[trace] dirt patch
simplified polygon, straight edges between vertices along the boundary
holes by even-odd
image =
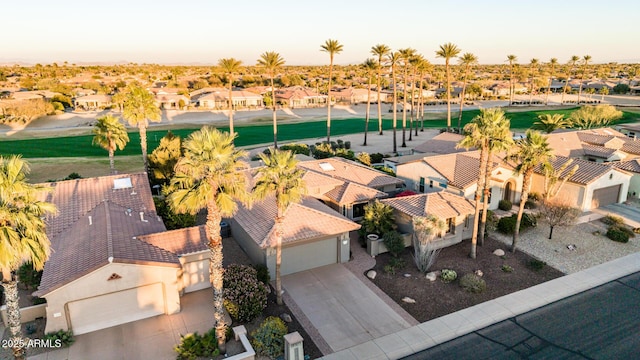
[[[483,246],[477,247],[477,259],[469,259],[470,242],[466,241],[442,250],[431,270],[453,269],[458,273],[458,279],[450,283],[445,283],[438,279],[432,282],[419,272],[413,261],[413,248],[407,248],[402,255],[405,265],[393,275],[384,271],[384,266],[388,264],[391,257],[388,253],[377,256],[375,269],[378,275],[373,282],[417,320],[423,322],[464,309],[477,304],[545,282],[565,274],[549,266],[545,266],[540,270],[534,271],[529,264],[533,258],[522,252],[511,253],[507,251],[505,256],[501,257],[492,254],[495,249],[506,249],[505,245],[489,237]],[[486,290],[478,294],[466,292],[459,284],[459,280],[464,274],[472,273],[477,270],[481,270],[486,284]],[[417,301],[412,304],[401,301],[405,296]],[[502,269],[505,264],[514,270],[507,273]]]

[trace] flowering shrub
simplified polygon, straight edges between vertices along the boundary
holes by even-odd
[[[269,356],[271,358],[275,358],[284,353],[284,335],[286,335],[288,330],[284,321],[277,317],[268,317],[260,326],[260,327],[251,333],[252,338],[251,343],[257,354]]]
[[[263,283],[257,280],[257,270],[249,266],[233,264],[228,267],[225,271],[223,284],[224,288],[224,306],[232,317],[236,320],[242,322],[249,322],[262,313],[267,304],[267,291]]]

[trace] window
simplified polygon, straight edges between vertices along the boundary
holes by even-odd
[[[419,182],[419,191],[422,193],[424,193],[425,187],[425,179],[424,177],[420,177]]]
[[[441,183],[437,184],[442,188],[445,189],[447,188],[447,184],[445,183]]]
[[[364,208],[366,204],[367,203],[362,203],[358,204],[354,204],[353,207],[353,218],[357,218],[365,216],[364,215]]]
[[[446,223],[446,234],[455,234],[455,218],[447,218]]]
[[[433,188],[433,180],[430,180],[429,183],[429,188]]]

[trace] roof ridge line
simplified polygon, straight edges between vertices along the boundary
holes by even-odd
[[[114,255],[113,252],[113,238],[111,228],[111,222],[109,208],[109,201],[107,200],[103,200],[105,207],[106,228],[107,242],[108,261],[111,263],[113,260]]]

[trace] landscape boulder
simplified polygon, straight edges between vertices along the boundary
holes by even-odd
[[[504,256],[505,254],[504,250],[500,249],[496,249],[493,253],[495,255],[499,257]]]
[[[377,272],[373,270],[369,270],[366,274],[367,277],[373,280],[373,278],[374,280],[377,274]]]

